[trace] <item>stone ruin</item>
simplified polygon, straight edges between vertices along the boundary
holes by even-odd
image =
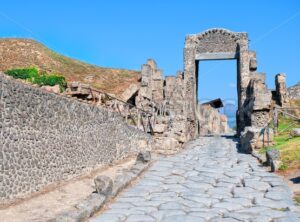
[[[223,107],[223,103],[221,107],[216,107],[209,102],[202,104],[198,104],[198,108],[197,113],[201,114],[197,117],[199,122],[199,135],[209,135],[220,134],[224,134],[228,133],[232,131],[229,127],[228,125],[227,116],[223,114],[220,113],[218,109],[219,108]]]
[[[154,123],[154,132],[158,140],[169,141],[172,146],[179,145],[202,134],[211,133],[225,133],[227,129],[224,125],[227,124],[225,117],[220,115],[210,107],[208,108],[199,107],[197,95],[198,79],[199,72],[198,67],[198,63],[204,60],[229,59],[236,59],[238,64],[237,71],[238,106],[237,119],[237,134],[242,136],[242,132],[248,127],[255,127],[263,130],[268,124],[270,120],[270,114],[272,103],[272,96],[271,91],[267,89],[265,82],[265,74],[257,72],[257,66],[256,53],[248,49],[248,37],[247,33],[237,33],[222,29],[211,29],[202,33],[194,35],[190,35],[186,37],[184,52],[184,73],[178,72],[176,77],[168,77],[164,80],[162,76],[162,70],[157,69],[156,63],[152,60],[148,60],[147,64],[142,66],[142,74],[141,85],[136,98],[135,103],[138,107],[157,113]],[[215,122],[218,127],[214,126]]]
[[[265,74],[257,72],[257,66],[256,53],[248,49],[248,33],[237,33],[222,29],[211,29],[200,34],[187,36],[184,51],[184,72],[177,72],[177,76],[168,76],[163,79],[163,71],[157,68],[155,61],[150,59],[142,67],[140,84],[133,84],[118,98],[98,90],[93,89],[88,85],[74,82],[69,84],[65,95],[73,97],[108,109],[102,109],[48,93],[34,87],[22,84],[0,73],[0,77],[2,98],[0,102],[0,107],[4,107],[2,114],[3,124],[1,135],[5,145],[1,147],[7,159],[4,163],[4,186],[0,186],[0,200],[6,200],[37,191],[43,186],[81,173],[86,169],[92,168],[98,164],[105,164],[121,159],[138,152],[151,149],[165,153],[171,153],[178,151],[184,143],[200,135],[211,134],[222,134],[228,132],[227,120],[225,116],[221,115],[215,107],[208,104],[200,105],[197,96],[198,77],[199,73],[197,64],[203,60],[218,59],[237,59],[237,73],[238,106],[237,117],[237,133],[240,137],[243,150],[247,153],[273,143],[273,133],[268,126],[271,120],[273,108],[277,106],[283,107],[289,106],[290,96],[286,86],[284,74],[278,74],[275,79],[276,89],[272,91],[267,88],[265,80]],[[119,115],[112,113],[117,112],[129,123],[133,123],[137,128],[129,127]],[[48,87],[44,90],[58,92],[59,88]],[[141,129],[153,135],[153,139],[147,134],[135,128]],[[20,181],[27,181],[26,185],[20,186]],[[38,156],[34,159],[30,158],[32,153]],[[17,163],[18,167],[12,167],[11,163]],[[8,176],[15,179],[12,181],[7,180]],[[53,163],[49,170],[49,165],[44,163]],[[29,172],[35,176],[28,177]],[[292,91],[299,90],[299,86]],[[19,101],[20,97],[25,98]],[[42,152],[39,150],[42,145]]]
[[[154,137],[156,141],[156,146],[157,150],[163,149],[165,151],[170,152],[179,148],[186,140],[184,128],[185,124],[184,111],[184,93],[182,89],[184,88],[183,74],[179,71],[176,76],[169,76],[164,79],[162,70],[158,69],[155,60],[149,59],[146,64],[142,65],[141,76],[141,85],[135,100],[136,106],[149,112],[153,113],[154,118],[153,123],[153,127]]]
[[[224,29],[211,29],[199,34],[187,36],[184,49],[184,72],[178,72],[177,76],[162,78],[162,70],[157,69],[156,63],[152,60],[148,60],[147,64],[142,66],[142,74],[141,85],[136,98],[135,103],[138,107],[151,110],[157,113],[154,123],[154,130],[155,134],[159,140],[169,140],[170,144],[179,145],[200,135],[209,134],[220,134],[228,132],[227,119],[211,107],[200,106],[197,98],[198,76],[202,74],[198,69],[199,62],[206,60],[216,60],[233,59],[237,60],[237,76],[238,108],[236,117],[237,121],[237,135],[241,137],[241,142],[246,152],[250,152],[254,149],[271,144],[273,140],[273,132],[268,126],[272,118],[272,112],[275,105],[284,106],[288,105],[289,101],[288,92],[285,83],[285,74],[278,74],[276,77],[276,92],[269,90],[266,84],[266,77],[265,73],[257,72],[257,63],[256,52],[249,50],[248,43],[248,34],[243,32],[234,32]]]
[[[188,140],[185,129],[187,120],[186,119],[184,84],[184,74],[180,71],[178,71],[176,76],[168,76],[164,79],[162,70],[157,68],[156,62],[150,58],[146,64],[142,65],[141,78],[141,85],[135,100],[135,105],[140,108],[152,113],[154,117],[153,124],[154,138],[156,141],[156,150],[160,150],[164,152],[172,152],[178,150],[184,142]],[[227,118],[219,113],[218,110],[209,105],[205,105],[200,108],[198,119],[202,127],[201,135],[209,134],[222,134],[228,132]]]
[[[288,90],[286,86],[286,75],[282,73],[275,75],[275,82],[276,88],[275,92],[272,92],[274,96],[273,99],[275,102],[276,100],[277,105],[284,107],[284,106],[288,106],[290,101],[290,98]]]
[[[293,86],[288,88],[288,90],[289,98],[295,100],[300,100],[300,82],[298,83],[297,84]]]
[[[168,76],[163,79],[163,71],[157,68],[157,64],[154,60],[150,59],[141,67],[141,79],[139,85],[132,84],[121,96],[121,100],[131,104],[137,108],[151,114],[151,127],[146,129],[153,134],[156,141],[156,146],[158,150],[171,151],[178,150],[182,144],[200,135],[213,134],[223,134],[228,132],[227,118],[219,113],[217,109],[206,105],[200,105],[197,96],[198,81],[198,76],[202,74],[198,69],[198,65],[201,61],[208,60],[227,60],[229,59],[237,61],[237,78],[238,108],[236,116],[237,126],[237,135],[241,137],[241,142],[245,152],[250,152],[255,149],[272,143],[273,139],[273,133],[268,127],[271,120],[272,113],[274,106],[287,106],[289,103],[289,94],[286,87],[284,74],[278,74],[276,77],[276,91],[269,90],[266,84],[266,77],[265,73],[257,72],[257,63],[256,52],[249,50],[248,43],[248,34],[243,32],[234,32],[224,29],[211,29],[204,32],[186,37],[184,51],[184,72],[178,71],[176,76]],[[85,97],[91,100],[97,98],[96,100],[101,106],[102,104],[112,108],[116,101],[112,102],[100,93],[96,96],[90,92],[85,90]],[[133,119],[139,119],[137,113]],[[70,94],[74,93],[71,86]]]
[[[260,117],[264,118],[266,113],[268,113],[270,109],[271,94],[265,93],[267,90],[265,83],[265,75],[261,73],[256,72],[257,68],[256,53],[248,49],[248,34],[240,32],[233,32],[223,29],[211,29],[199,34],[187,36],[184,51],[184,62],[185,68],[184,75],[185,83],[186,113],[185,113],[187,120],[186,130],[189,138],[194,138],[198,133],[197,127],[198,122],[196,117],[197,95],[198,75],[200,75],[197,64],[204,60],[208,60],[233,59],[237,60],[237,81],[238,101],[237,124],[237,132],[239,136],[246,126],[260,126],[264,125],[268,122],[267,118],[263,123]],[[262,103],[257,104],[258,99],[254,99],[261,93],[256,91],[259,90],[265,94],[260,99]]]

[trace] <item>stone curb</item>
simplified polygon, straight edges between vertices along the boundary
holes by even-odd
[[[264,167],[270,167],[270,171],[273,172],[277,171],[279,166],[280,162],[280,158],[278,161],[279,161],[279,162],[275,162],[277,161],[275,158],[274,160],[269,158],[268,160],[266,153],[265,155],[260,154],[257,152],[254,151],[250,154],[254,157],[262,164],[263,164]],[[270,160],[272,161],[270,164]]]
[[[140,162],[142,161],[138,161],[128,170],[123,170],[120,175],[119,175],[113,180],[113,184],[112,193],[107,195],[100,194],[95,192],[91,194],[84,200],[80,203],[75,205],[72,210],[65,211],[56,216],[56,218],[48,220],[48,222],[81,222],[85,221],[89,218],[95,213],[99,211],[107,202],[116,196],[119,192],[125,188],[148,168],[151,162],[146,163]]]
[[[257,159],[260,163],[264,163],[266,160],[265,156],[262,155],[257,152],[253,151],[252,151],[251,155]]]

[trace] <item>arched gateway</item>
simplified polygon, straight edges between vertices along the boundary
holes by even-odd
[[[162,70],[157,68],[155,61],[150,59],[142,66],[141,75],[141,85],[136,97],[135,103],[139,108],[146,109],[150,112],[156,112],[160,115],[153,115],[154,133],[160,141],[168,140],[168,145],[161,145],[161,147],[174,147],[179,146],[190,139],[196,137],[200,134],[204,134],[206,131],[198,131],[208,128],[207,132],[219,134],[225,130],[214,129],[215,124],[222,124],[222,120],[211,125],[212,118],[208,118],[198,109],[197,98],[198,72],[201,76],[201,70],[198,70],[198,63],[205,60],[233,59],[237,61],[237,88],[238,100],[237,123],[237,132],[239,136],[245,129],[245,132],[250,129],[246,126],[256,128],[259,133],[263,131],[268,124],[270,114],[272,99],[271,91],[267,89],[265,82],[265,74],[256,72],[257,66],[256,57],[256,53],[248,49],[248,34],[243,32],[233,32],[223,29],[211,29],[202,33],[194,35],[188,35],[185,40],[184,57],[184,72],[178,72],[176,76],[167,76],[164,80]],[[201,87],[201,81],[198,86]]]
[[[248,50],[248,34],[243,32],[234,32],[224,29],[211,29],[199,34],[193,35],[188,35],[186,38],[184,52],[184,70],[185,102],[186,100],[185,108],[187,120],[187,133],[190,133],[189,137],[194,137],[197,132],[197,94],[198,68],[198,63],[204,60],[222,60],[233,59],[237,60],[237,81],[238,101],[237,124],[239,134],[242,131],[249,120],[245,119],[244,107],[247,96],[247,88],[252,77],[251,74],[256,74],[256,53]]]

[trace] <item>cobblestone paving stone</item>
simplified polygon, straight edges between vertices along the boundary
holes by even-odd
[[[267,171],[259,165],[256,159],[249,155],[237,153],[236,144],[233,140],[223,137],[204,137],[191,142],[186,150],[174,156],[162,157],[150,167],[137,184],[121,193],[115,202],[110,205],[108,210],[90,220],[90,222],[160,222],[200,222],[204,221],[215,222],[234,222],[238,221],[261,222],[286,222],[300,221],[299,216],[295,211],[296,207],[289,188],[280,177]]]

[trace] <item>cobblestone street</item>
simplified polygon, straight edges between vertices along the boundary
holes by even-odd
[[[109,222],[135,222],[139,221],[144,222],[149,221],[177,222],[204,221],[217,222],[254,221],[259,222],[300,221],[299,216],[295,211],[296,207],[289,188],[279,176],[268,172],[260,166],[256,159],[250,155],[237,153],[236,144],[231,138],[217,137],[203,137],[189,143],[187,149],[176,155],[168,157],[162,157],[155,162],[139,180],[136,184],[122,192],[103,214],[91,218],[89,222],[98,222],[102,221]]]

